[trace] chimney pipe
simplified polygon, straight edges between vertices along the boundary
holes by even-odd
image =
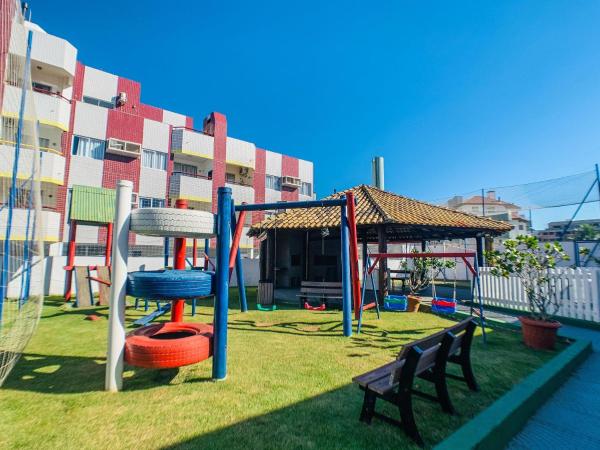
[[[375,156],[372,161],[372,185],[384,191],[384,158],[379,156]]]

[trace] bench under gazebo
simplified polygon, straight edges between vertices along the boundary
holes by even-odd
[[[294,297],[304,282],[323,283],[332,287],[341,282],[340,237],[340,219],[339,208],[333,207],[298,209],[274,215],[252,226],[248,232],[248,236],[262,238],[260,245],[260,279],[272,283],[274,289],[288,290]],[[479,264],[483,262],[484,239],[504,234],[511,230],[511,226],[506,223],[453,210],[409,198],[368,185],[360,185],[350,189],[356,198],[356,222],[358,242],[363,248],[370,244],[376,244],[378,253],[387,253],[389,243],[420,243],[424,251],[428,242],[461,239],[475,239]],[[379,291],[383,295],[387,294],[387,261],[382,259],[379,263],[378,278]],[[341,198],[347,191],[332,194],[327,199]]]

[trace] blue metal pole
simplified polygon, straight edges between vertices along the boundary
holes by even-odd
[[[169,241],[170,241],[169,237],[165,237],[164,240],[164,266],[165,268],[168,267],[169,263]]]
[[[16,185],[18,176],[18,166],[23,129],[24,117],[24,111],[26,103],[26,99],[27,87],[30,81],[30,67],[31,57],[32,31],[28,32],[26,55],[20,105],[13,166],[12,175],[11,186],[9,194],[9,201],[4,244],[4,250],[2,270],[0,277],[0,326],[2,322],[3,303],[6,297],[8,285],[9,265],[10,239],[12,224],[12,220],[14,205],[17,193]]]
[[[480,324],[482,331],[482,335],[484,344],[487,343],[487,339],[485,327],[485,323],[483,306],[481,285],[480,278],[479,269],[480,271],[479,262],[477,259],[477,254],[475,257],[475,262],[474,267],[475,273],[474,277],[478,295],[478,305],[480,320]]]
[[[342,266],[342,293],[343,315],[343,332],[344,336],[348,337],[352,335],[352,295],[350,269],[349,240],[349,226],[346,207],[345,205],[341,207],[341,244]]]
[[[214,315],[214,345],[212,375],[213,379],[218,380],[222,380],[226,378],[227,374],[227,323],[229,296],[229,254],[231,239],[231,213],[232,207],[231,192],[231,188],[225,187],[218,187],[217,221],[216,275],[216,293]]]
[[[241,312],[247,312],[248,308],[245,288],[243,268],[241,253],[238,245],[238,248],[236,254],[235,269],[239,295]],[[231,231],[232,237],[235,232],[236,227],[237,223],[235,212],[235,205],[232,199],[231,206]]]
[[[240,204],[235,207],[236,211],[258,211],[274,209],[301,209],[332,206],[346,206],[346,201],[344,197],[340,199],[307,201],[287,202],[282,202],[258,204]]]

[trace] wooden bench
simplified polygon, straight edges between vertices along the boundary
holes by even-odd
[[[403,347],[396,360],[352,379],[365,393],[360,420],[368,424],[376,417],[403,428],[404,432],[420,446],[424,445],[414,418],[412,406],[412,394],[440,403],[442,410],[450,414],[455,413],[447,388],[447,378],[463,380],[471,390],[475,391],[479,389],[473,373],[470,358],[470,349],[476,325],[473,318],[469,318],[430,336],[413,342]],[[378,397],[399,407],[400,421],[375,411],[375,405]],[[436,395],[432,395],[412,389],[416,377],[434,383]],[[457,376],[446,372],[447,363],[457,364],[461,367],[463,376]]]
[[[327,299],[342,299],[342,282],[325,282],[303,281],[301,283],[300,294],[297,295],[300,297],[300,307],[304,308],[304,302],[311,298],[319,298],[327,307]]]

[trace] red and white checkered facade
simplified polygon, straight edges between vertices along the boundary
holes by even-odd
[[[68,216],[69,190],[74,184],[114,189],[118,179],[128,179],[134,183],[134,192],[141,198],[166,199],[187,198],[192,208],[215,210],[217,188],[226,185],[232,188],[234,200],[238,203],[249,202],[289,201],[312,198],[312,195],[302,195],[299,187],[282,187],[278,190],[267,188],[267,176],[283,177],[290,176],[310,184],[310,194],[314,189],[312,163],[257,147],[252,143],[239,140],[228,136],[226,115],[216,112],[210,113],[202,124],[194,123],[192,117],[141,103],[141,83],[84,65],[77,60],[69,84],[58,87],[56,93],[70,101],[70,116],[68,130],[61,133],[59,157],[64,158],[64,169],[61,173],[62,179],[54,179],[52,188],[55,195],[51,206],[61,215],[57,241],[67,241],[69,234]],[[143,167],[141,157],[122,156],[106,152],[103,160],[73,154],[74,136],[104,140],[115,139],[140,144],[141,148],[167,154],[167,170]],[[106,228],[81,224],[78,228],[77,242],[104,244],[106,237]],[[198,175],[194,176],[184,173],[173,174],[176,163],[197,167]],[[132,238],[132,244],[145,245],[161,245],[160,239],[136,236]],[[58,39],[37,28],[38,42],[46,38]],[[248,224],[262,220],[263,213],[253,213]],[[125,93],[127,102],[121,105],[115,100]],[[90,103],[89,98],[105,102],[103,106]],[[251,247],[253,242],[246,240],[243,247]],[[8,36],[0,36],[3,41]],[[32,76],[35,82],[35,71]]]

